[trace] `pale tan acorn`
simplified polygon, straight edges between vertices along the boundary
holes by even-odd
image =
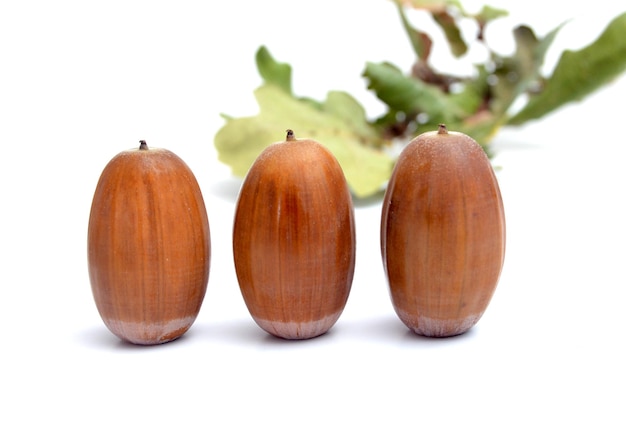
[[[381,246],[383,263],[388,282],[393,307],[403,323],[418,334],[433,337],[453,336],[464,333],[476,324],[485,311],[495,291],[503,265],[505,252],[505,215],[500,189],[490,161],[481,147],[471,137],[459,132],[448,132],[445,125],[440,125],[438,130],[421,134],[412,140],[403,150],[396,163],[383,200],[381,223]]]
[[[331,152],[319,143],[309,139],[296,139],[289,129],[286,140],[272,144],[265,148],[250,168],[242,185],[236,205],[233,232],[233,248],[236,273],[244,301],[253,319],[262,329],[275,336],[287,339],[308,339],[324,334],[335,324],[345,307],[352,284],[355,264],[355,228],[353,204],[346,180],[338,162]]]
[[[131,343],[144,345],[159,344],[177,339],[189,329],[199,313],[207,288],[211,255],[209,221],[200,188],[191,170],[181,158],[166,149],[150,148],[142,140],[139,148],[118,153],[105,167],[98,182],[92,202],[88,228],[88,267],[92,291],[99,314],[110,331],[120,338]]]

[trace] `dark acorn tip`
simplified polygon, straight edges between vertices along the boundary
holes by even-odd
[[[287,133],[286,138],[287,141],[291,141],[296,140],[293,130],[289,129],[287,129],[286,132]]]
[[[142,150],[148,150],[147,142],[144,140],[140,140],[140,145],[139,149]]]
[[[438,134],[447,134],[448,132],[447,128],[445,124],[442,123],[438,125]]]

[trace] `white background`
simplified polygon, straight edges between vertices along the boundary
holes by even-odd
[[[495,140],[497,172],[507,213],[507,254],[501,280],[489,308],[476,327],[462,337],[434,340],[415,336],[401,324],[390,304],[378,246],[380,203],[357,205],[357,263],[352,291],[343,315],[328,334],[309,341],[286,342],[267,335],[251,320],[238,289],[231,254],[232,215],[239,183],[215,157],[212,138],[223,122],[218,114],[251,115],[257,110],[252,91],[260,82],[253,60],[258,45],[266,44],[277,59],[292,63],[295,93],[321,99],[330,88],[350,91],[374,117],[382,110],[360,76],[366,61],[390,60],[406,70],[414,59],[392,3],[385,1],[137,1],[4,1],[0,6],[0,241],[1,415],[1,436],[428,436],[624,436],[625,378],[623,311],[625,246],[624,107],[626,84],[624,77],[585,100],[521,128],[502,130]],[[213,256],[208,289],[199,317],[184,338],[156,347],[130,347],[108,332],[97,313],[90,290],[86,261],[86,228],[93,191],[103,167],[117,152],[136,147],[143,137],[153,146],[173,150],[191,166],[202,188],[210,218]],[[491,39],[502,52],[512,49],[511,27],[529,22],[541,36],[568,18],[545,63],[548,72],[563,48],[579,48],[592,41],[620,10],[619,1],[597,0],[591,3],[499,0],[489,3],[509,9],[511,16],[490,27]],[[446,61],[447,48],[439,43],[435,61],[440,68],[460,68]],[[466,1],[467,8],[476,11],[482,2]]]

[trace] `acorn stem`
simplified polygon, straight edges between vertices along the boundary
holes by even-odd
[[[286,141],[292,141],[296,140],[293,130],[289,129],[286,130],[287,134],[286,137]]]
[[[438,134],[446,134],[448,133],[447,128],[445,124],[442,123],[438,125]]]
[[[142,150],[148,150],[147,142],[144,140],[140,140],[140,144],[139,149]]]

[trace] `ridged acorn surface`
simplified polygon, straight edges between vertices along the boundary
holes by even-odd
[[[93,198],[88,227],[88,264],[91,287],[97,308],[106,326],[118,337],[131,343],[147,345],[164,343],[178,338],[188,330],[195,320],[201,308],[208,282],[211,255],[209,223],[204,201],[198,184],[191,170],[181,158],[166,149],[151,149],[142,140],[140,148],[121,152],[107,164],[100,177]]]
[[[267,146],[251,166],[241,187],[236,207],[233,231],[233,250],[236,273],[244,301],[253,319],[262,329],[275,336],[288,339],[307,339],[326,333],[337,321],[345,307],[352,284],[355,264],[355,234],[354,211],[350,192],[340,165],[330,151],[317,142],[309,139],[295,139],[292,131],[288,130],[287,139]]]
[[[495,291],[503,265],[505,250],[505,220],[503,203],[498,183],[491,164],[481,146],[468,136],[458,132],[448,132],[444,124],[438,130],[419,135],[406,146],[398,158],[383,200],[381,223],[381,246],[383,263],[389,286],[393,307],[403,323],[418,334],[433,337],[453,336],[464,333],[476,324],[485,311]]]

